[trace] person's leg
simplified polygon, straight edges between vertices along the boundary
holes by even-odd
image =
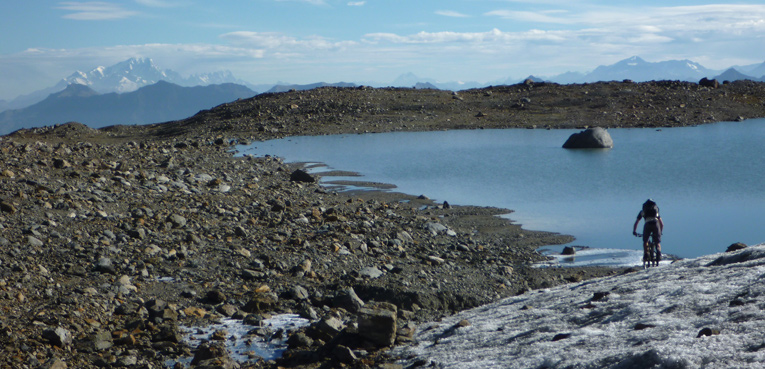
[[[660,261],[661,261],[662,255],[661,249],[661,245],[658,241],[656,244],[656,260],[657,266]]]
[[[656,246],[656,253],[655,258],[656,256],[655,262],[657,266],[661,260],[662,253],[661,252],[661,230],[658,225],[658,221],[657,223],[654,231],[654,235],[653,239],[654,243]]]
[[[646,263],[650,263],[651,260],[650,255],[649,241],[650,233],[650,228],[648,224],[649,223],[644,223],[643,232],[643,249],[644,247],[643,264],[645,268],[646,264]]]
[[[649,244],[648,242],[644,242],[643,245],[644,250],[643,261],[644,264],[648,262],[650,262],[650,253]]]

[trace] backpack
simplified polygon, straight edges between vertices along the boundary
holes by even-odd
[[[654,218],[658,216],[659,211],[658,207],[654,201],[648,200],[643,205],[643,214],[645,218]]]

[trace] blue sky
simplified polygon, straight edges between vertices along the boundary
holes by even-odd
[[[419,76],[444,81],[470,81],[487,82],[534,75],[547,76],[569,71],[583,72],[636,55],[653,62],[674,59],[690,59],[712,69],[765,62],[765,6],[759,0],[728,3],[711,1],[489,0],[165,0],[67,1],[24,0],[0,2],[0,100],[53,85],[76,70],[88,71],[98,66],[108,66],[132,57],[150,57],[161,69],[171,69],[185,75],[226,70],[251,83],[309,83],[321,81],[388,82],[409,71]]]

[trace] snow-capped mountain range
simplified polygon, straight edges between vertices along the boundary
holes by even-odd
[[[112,93],[124,93],[133,92],[143,87],[155,84],[160,81],[168,82],[182,87],[205,86],[219,84],[232,83],[246,86],[251,89],[256,89],[250,84],[237,78],[229,71],[223,71],[193,75],[185,77],[174,71],[160,69],[150,58],[132,58],[108,67],[99,66],[87,72],[77,71],[59,81],[56,85],[25,95],[20,96],[9,102],[0,101],[0,111],[23,108],[34,104],[43,100],[52,94],[62,91],[72,84],[84,85],[101,94]]]
[[[359,82],[350,84],[362,84],[378,87],[392,86],[397,87],[432,86],[436,88],[455,91],[492,85],[502,85],[518,83],[528,78],[563,84],[576,83],[592,83],[602,81],[619,81],[627,79],[637,82],[656,80],[676,80],[696,82],[703,78],[715,78],[721,81],[728,80],[747,79],[757,81],[765,81],[765,63],[731,67],[726,70],[712,70],[690,60],[673,60],[649,63],[636,55],[611,65],[599,66],[589,73],[569,72],[552,76],[530,76],[522,78],[509,78],[487,82],[465,81],[439,81],[409,73],[403,74],[391,82]],[[87,72],[77,71],[62,80],[54,86],[26,95],[20,96],[11,101],[0,101],[0,111],[22,108],[41,101],[51,94],[59,92],[72,84],[81,84],[89,87],[99,93],[126,93],[162,81],[186,87],[231,83],[242,85],[259,92],[269,91],[276,85],[298,86],[283,82],[266,85],[253,85],[235,77],[230,71],[224,71],[193,75],[185,77],[174,71],[160,69],[150,58],[132,58],[108,67],[97,67]],[[303,85],[307,88],[317,84]]]
[[[156,66],[151,58],[132,58],[109,67],[100,66],[88,72],[77,71],[62,80],[59,84],[79,84],[87,86],[100,93],[108,93],[112,92],[121,93],[132,92],[142,87],[154,84],[160,81],[166,81],[181,86],[191,87],[192,86],[231,83],[246,85],[246,82],[236,79],[230,71],[202,74],[183,77],[178,73],[171,70],[163,70]]]

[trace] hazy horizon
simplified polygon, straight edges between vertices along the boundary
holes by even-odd
[[[87,72],[98,66],[109,66],[133,57],[153,59],[158,66],[185,75],[226,71],[251,84],[290,83],[392,81],[406,72],[441,82],[454,81],[488,82],[529,76],[552,76],[567,72],[587,73],[600,65],[609,65],[635,55],[652,62],[688,59],[715,70],[737,65],[750,65],[765,61],[765,5],[750,1],[732,3],[707,1],[688,6],[679,1],[649,1],[638,4],[597,0],[568,1],[548,0],[537,2],[518,0],[426,0],[415,2],[388,1],[286,0],[233,0],[224,4],[185,0],[159,0],[54,2],[34,1],[0,3],[2,41],[0,45],[0,99],[9,99],[49,87],[78,70]]]

